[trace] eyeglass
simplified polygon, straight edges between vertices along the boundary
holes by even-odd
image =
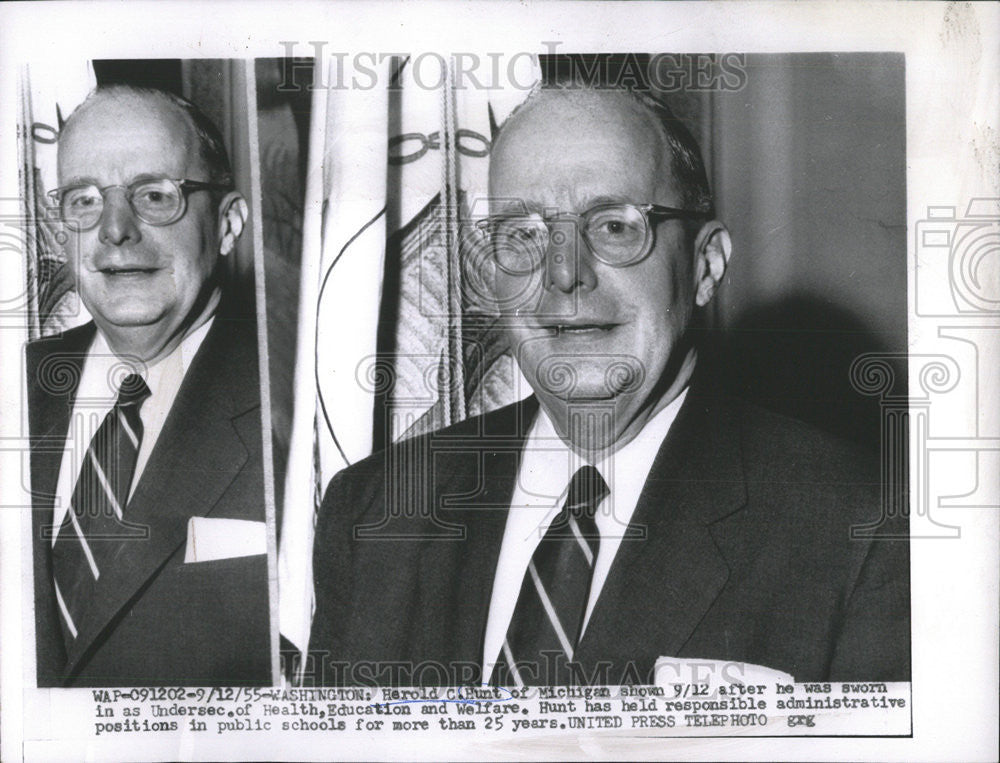
[[[580,214],[560,213],[542,215],[538,213],[518,213],[501,215],[478,221],[475,225],[491,244],[493,257],[500,268],[513,275],[526,275],[540,269],[550,242],[561,246],[567,239],[567,231],[553,230],[553,223],[568,218],[576,218],[581,221],[580,230],[593,256],[603,263],[613,267],[626,267],[642,261],[651,252],[654,238],[651,218],[667,219],[708,218],[708,213],[650,204],[607,203],[594,206]]]
[[[124,188],[126,198],[137,217],[148,225],[163,226],[176,222],[186,213],[187,194],[200,190],[228,190],[230,186],[186,179],[154,178],[147,177],[138,179],[127,185],[112,185],[100,187],[92,183],[73,184],[52,190],[47,194],[52,204],[58,208],[61,219],[82,231],[89,230],[97,224],[102,214],[107,193],[114,188]]]

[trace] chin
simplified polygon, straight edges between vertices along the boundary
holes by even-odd
[[[558,355],[554,354],[540,359],[535,367],[533,387],[568,403],[612,402],[621,395],[636,392],[642,385],[646,377],[643,366],[639,359],[626,355],[614,355],[581,362],[580,358],[568,354]]]
[[[163,320],[165,312],[161,309],[152,309],[149,304],[124,307],[114,310],[90,311],[95,321],[105,332],[112,331],[126,331],[148,327],[158,324]]]
[[[145,309],[138,309],[104,314],[104,322],[121,328],[148,326],[158,322],[162,316],[162,312],[149,310],[147,306]]]
[[[597,380],[583,380],[573,389],[572,394],[565,394],[561,396],[567,403],[584,405],[589,404],[598,404],[602,403],[613,404],[620,392]]]

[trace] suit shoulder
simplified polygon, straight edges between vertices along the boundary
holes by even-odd
[[[260,407],[259,353],[255,318],[231,317],[220,308],[208,333],[204,338],[185,374],[183,390],[206,398],[211,404],[231,417],[258,412]],[[260,426],[258,421],[255,429],[259,432]]]
[[[806,422],[747,403],[739,403],[739,409],[745,464],[748,469],[771,473],[793,472],[801,478],[818,478],[874,479],[878,468],[878,453]]]
[[[41,362],[45,357],[56,352],[86,352],[95,334],[96,328],[93,322],[89,322],[57,333],[44,336],[31,340],[25,344],[25,351],[29,364]]]
[[[82,343],[87,343],[94,335],[96,331],[96,326],[92,320],[85,323],[69,328],[62,331],[42,336],[32,340],[27,343],[29,347],[43,348],[61,342],[71,345]]]
[[[207,348],[213,357],[224,357],[227,362],[243,368],[252,375],[256,384],[259,353],[256,316],[237,313],[226,307],[220,307],[208,336],[202,344],[202,348]]]
[[[83,365],[96,330],[91,322],[60,333],[38,338],[25,344],[25,371],[28,394],[29,414],[31,415],[51,397],[73,396],[80,377]]]
[[[848,526],[871,524],[880,520],[882,509],[882,477],[878,452],[868,450],[805,422],[751,405],[743,405],[740,411],[743,465],[750,503],[760,506],[767,505],[772,528],[776,526],[792,530],[805,549],[809,544],[804,539],[813,536],[828,544],[831,538],[848,539]],[[854,544],[859,552],[865,544]]]
[[[338,504],[349,501],[361,511],[368,498],[384,489],[389,464],[394,471],[394,482],[404,484],[408,475],[417,471],[424,473],[437,468],[447,471],[449,458],[457,465],[463,454],[497,448],[511,448],[523,440],[524,432],[532,424],[535,408],[532,400],[516,403],[488,413],[468,418],[450,426],[401,440],[339,471],[328,484],[324,496],[324,512],[335,497]]]
[[[449,452],[460,451],[462,442],[467,442],[469,451],[481,450],[521,441],[527,428],[532,424],[533,408],[521,402],[488,413],[468,418],[446,427],[401,440],[343,469],[334,477],[349,481],[369,478],[373,475],[383,473],[387,461],[402,466],[414,465],[417,454],[434,451],[440,444],[447,443]]]

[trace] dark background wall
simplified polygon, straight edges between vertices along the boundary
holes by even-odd
[[[832,431],[875,445],[879,435],[879,400],[855,392],[848,379],[851,362],[862,352],[907,352],[905,75],[903,54],[833,54],[747,55],[745,88],[736,92],[712,92],[710,117],[713,137],[707,152],[720,215],[731,229],[735,252],[713,316],[722,333],[717,349],[718,373],[732,389],[767,406],[810,420]],[[896,378],[905,386],[906,364],[900,362]]]

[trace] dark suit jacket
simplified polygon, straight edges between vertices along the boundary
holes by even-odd
[[[610,684],[648,682],[658,656],[734,660],[781,669],[801,681],[853,679],[909,680],[909,574],[907,541],[851,539],[851,527],[880,523],[878,461],[859,457],[850,447],[802,423],[733,401],[691,391],[656,457],[629,527],[644,538],[622,542],[576,654],[585,682]],[[339,473],[329,485],[318,522],[314,564],[317,605],[309,647],[317,661],[317,681],[332,683],[422,684],[481,683],[480,661],[495,569],[522,446],[538,406],[533,399],[394,446]],[[905,533],[905,524],[893,519],[878,530]]]
[[[96,593],[98,604],[89,609],[68,655],[62,639],[51,578],[51,550],[42,530],[50,526],[59,467],[81,367],[96,329],[93,323],[27,345],[29,406],[32,446],[33,542],[38,686],[221,685],[270,683],[270,638],[266,555],[184,564],[188,519],[197,516],[265,521],[257,342],[254,321],[233,319],[220,312],[192,362],[126,510],[126,520],[149,527],[149,539],[126,543],[112,571],[100,577]]]

